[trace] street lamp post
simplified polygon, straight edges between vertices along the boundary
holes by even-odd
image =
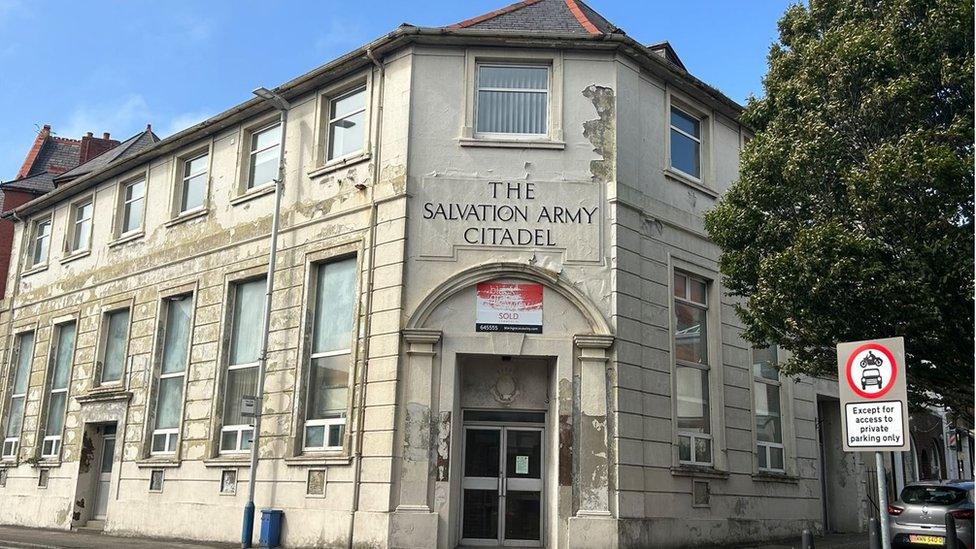
[[[280,113],[280,123],[281,129],[279,147],[279,156],[277,176],[274,182],[274,205],[270,241],[270,248],[262,329],[262,340],[259,357],[257,391],[253,431],[250,452],[250,469],[248,485],[248,497],[244,508],[241,541],[242,549],[249,549],[252,545],[252,541],[255,509],[254,500],[264,391],[269,338],[271,310],[280,215],[280,206],[285,174],[285,149],[289,103],[279,95],[260,86],[253,93],[275,107]]]

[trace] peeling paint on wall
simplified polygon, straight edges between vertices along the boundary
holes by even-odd
[[[559,478],[559,484],[562,486],[572,486],[573,452],[573,437],[572,416],[567,414],[559,415],[559,458],[558,462]]]
[[[436,481],[448,481],[449,477],[450,448],[451,438],[451,411],[440,412],[437,427],[437,453],[435,466],[436,468]]]
[[[583,96],[592,102],[598,115],[597,119],[584,122],[584,135],[594,147],[593,151],[597,153],[603,158],[589,162],[593,182],[609,182],[615,180],[616,134],[615,98],[613,89],[604,86],[590,85],[582,91]]]

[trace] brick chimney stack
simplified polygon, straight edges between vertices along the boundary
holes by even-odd
[[[110,133],[104,132],[102,138],[94,138],[92,132],[87,132],[87,134],[81,138],[80,163],[84,163],[93,158],[119,145],[119,141],[110,139]]]

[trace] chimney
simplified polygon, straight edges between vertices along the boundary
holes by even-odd
[[[119,141],[110,139],[109,133],[104,131],[102,139],[93,137],[93,132],[88,132],[82,137],[81,142],[79,164],[82,164],[95,157],[119,145]]]

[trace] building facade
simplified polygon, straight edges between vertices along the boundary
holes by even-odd
[[[239,540],[253,430],[243,397],[255,395],[277,161],[283,154],[285,166],[255,498],[258,506],[283,509],[285,546],[438,547],[479,544],[560,547],[677,547],[789,537],[804,529],[860,530],[868,517],[868,473],[858,457],[842,453],[821,427],[839,419],[835,383],[779,377],[775,349],[751,349],[716,267],[720,250],[707,239],[700,218],[737,176],[739,154],[750,133],[737,121],[741,107],[688,73],[669,45],[643,46],[578,0],[528,0],[447,28],[406,26],[275,89],[290,102],[285,132],[278,112],[257,98],[128,156],[112,159],[11,212],[15,230],[9,297],[4,301],[0,483],[0,523],[59,528],[94,526],[114,533],[229,541]],[[92,223],[80,223],[85,206],[93,209]]]

